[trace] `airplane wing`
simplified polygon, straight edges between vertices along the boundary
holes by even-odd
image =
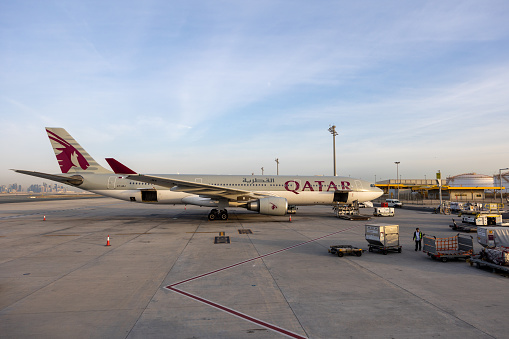
[[[126,178],[137,181],[139,181],[170,188],[173,191],[179,191],[211,198],[221,198],[236,201],[247,201],[267,196],[268,194],[249,191],[240,189],[221,186],[217,186],[172,178],[160,177],[140,174],[138,175],[128,175]]]
[[[40,172],[21,170],[17,170],[13,169],[15,172],[33,176],[42,178],[66,184],[70,184],[75,185],[77,186],[82,184],[83,182],[83,178],[79,175],[68,176],[51,174],[44,173]]]

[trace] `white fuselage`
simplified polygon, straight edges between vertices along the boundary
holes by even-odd
[[[251,176],[229,175],[180,175],[158,175],[158,177],[176,178],[182,180],[226,188],[252,192],[262,195],[286,198],[289,205],[318,205],[331,204],[335,202],[335,193],[342,192],[348,195],[346,200],[340,202],[344,203],[351,203],[356,200],[360,202],[369,201],[375,199],[381,195],[383,191],[366,181],[345,177],[302,176]],[[187,192],[180,191],[178,185],[172,188],[153,185],[127,178],[122,175],[98,175],[90,175],[90,180],[87,180],[88,175],[83,175],[85,182],[79,187],[102,195],[129,201],[168,204],[187,204],[213,207],[217,206],[219,199],[205,197]],[[245,202],[230,201],[228,206],[239,206]]]

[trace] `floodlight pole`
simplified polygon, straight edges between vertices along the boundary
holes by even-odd
[[[439,186],[439,190],[440,206],[439,210],[440,214],[443,212],[442,199],[442,187],[441,176],[441,172],[442,171],[438,170],[437,177]]]
[[[398,182],[399,174],[399,167],[400,161],[395,161],[397,162],[393,162],[397,165],[397,172],[396,183]],[[399,183],[397,186],[397,198],[399,201]]]
[[[338,134],[336,131],[336,126],[334,125],[332,126],[330,126],[328,130],[333,136],[333,160],[334,176],[338,175],[337,174],[336,169],[336,157],[335,142],[335,138]]]
[[[501,209],[503,205],[503,201],[502,186],[502,180],[501,171],[504,170],[508,170],[509,168],[502,168],[504,169],[499,169],[499,173],[500,187],[500,195],[501,203],[500,207]]]
[[[279,175],[279,160],[280,159],[276,158],[275,161],[277,164],[277,175]]]
[[[261,167],[262,175],[264,175],[264,167]]]

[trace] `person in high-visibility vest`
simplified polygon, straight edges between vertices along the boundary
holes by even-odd
[[[419,250],[420,252],[422,245],[422,238],[424,234],[418,229],[420,228],[416,228],[416,231],[414,232],[413,239],[415,242],[415,251]]]

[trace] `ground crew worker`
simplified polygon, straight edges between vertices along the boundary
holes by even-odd
[[[413,239],[415,242],[415,251],[419,250],[420,252],[422,245],[421,247],[423,234],[424,233],[420,232],[419,228],[416,228],[416,231],[414,232]]]
[[[452,226],[453,230],[457,230],[458,228],[456,223],[454,219],[455,218],[452,218],[453,224],[453,228]]]

